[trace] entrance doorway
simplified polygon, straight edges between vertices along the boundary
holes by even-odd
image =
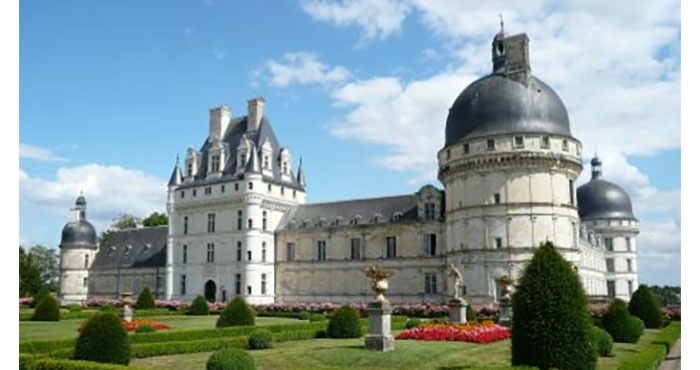
[[[216,299],[216,284],[213,280],[208,280],[205,284],[204,291],[204,295],[206,300],[210,302],[214,302]]]

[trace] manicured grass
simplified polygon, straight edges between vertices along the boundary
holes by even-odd
[[[627,359],[634,356],[638,353],[638,349],[640,345],[651,343],[661,331],[661,329],[645,329],[645,332],[636,344],[620,343],[614,343],[613,348],[613,357],[599,357],[597,368],[601,370],[612,370],[616,369]]]
[[[20,342],[34,340],[70,338],[77,337],[78,333],[77,330],[85,320],[63,320],[58,322],[41,322],[23,321],[19,322],[19,338]],[[217,320],[219,316],[186,316],[156,316],[147,318],[172,326],[174,330],[201,329],[210,328],[214,328]],[[308,322],[303,320],[268,317],[258,317],[256,320],[256,325],[271,325],[292,324]]]

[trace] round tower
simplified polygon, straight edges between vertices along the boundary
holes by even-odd
[[[88,287],[89,269],[97,249],[96,234],[94,227],[86,220],[86,200],[82,194],[76,199],[75,206],[71,210],[75,212],[75,219],[65,225],[62,231],[60,250],[60,261],[59,274],[60,284],[59,297],[62,304],[79,303],[88,298],[89,291]]]
[[[630,299],[632,294],[638,286],[636,237],[639,233],[638,221],[633,214],[632,203],[627,193],[618,185],[603,179],[602,162],[596,155],[591,161],[591,180],[578,188],[577,192],[579,216],[586,229],[591,230],[600,235],[604,250],[606,271],[607,295],[612,298]]]
[[[581,170],[581,143],[571,135],[567,110],[558,95],[546,84],[530,73],[528,39],[524,33],[508,37],[502,29],[494,38],[492,44],[493,73],[468,85],[456,99],[449,111],[445,132],[445,146],[438,152],[439,170],[438,177],[445,187],[446,220],[445,225],[448,260],[463,271],[467,296],[474,302],[492,302],[500,297],[499,279],[505,276],[516,279],[538,245],[551,240],[569,261],[577,263],[580,256],[577,246],[578,219],[574,183]]]

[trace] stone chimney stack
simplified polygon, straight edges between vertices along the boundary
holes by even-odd
[[[225,133],[231,118],[231,109],[227,106],[222,106],[210,109],[209,114],[209,139],[211,143],[219,143]]]
[[[248,121],[247,132],[257,131],[259,129],[264,113],[264,109],[265,101],[263,97],[256,97],[248,101]]]
[[[492,45],[493,72],[504,75],[509,78],[524,84],[526,83],[530,74],[529,53],[529,39],[526,34],[521,34],[509,36],[502,31],[495,36]]]

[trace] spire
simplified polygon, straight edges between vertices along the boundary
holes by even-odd
[[[77,219],[78,221],[83,220],[85,220],[86,216],[86,200],[84,196],[83,195],[83,191],[81,190],[79,197],[76,199],[75,206],[72,210],[77,212]]]
[[[177,156],[176,159],[176,163],[173,170],[171,177],[168,184],[169,187],[176,186],[180,185],[182,180],[182,174],[180,169],[179,160],[179,156]]]
[[[501,35],[505,35],[504,26],[503,18],[501,13],[499,13],[500,23],[500,33]]]
[[[602,177],[602,161],[600,161],[599,157],[598,159],[597,152],[594,157],[591,160],[592,181],[593,180]]]
[[[303,171],[303,164],[301,156],[300,158],[299,165],[297,174],[296,179],[299,186],[303,188],[306,186],[305,179]]]
[[[255,144],[251,143],[250,153],[248,161],[245,172],[248,173],[261,173],[260,166],[258,155]]]

